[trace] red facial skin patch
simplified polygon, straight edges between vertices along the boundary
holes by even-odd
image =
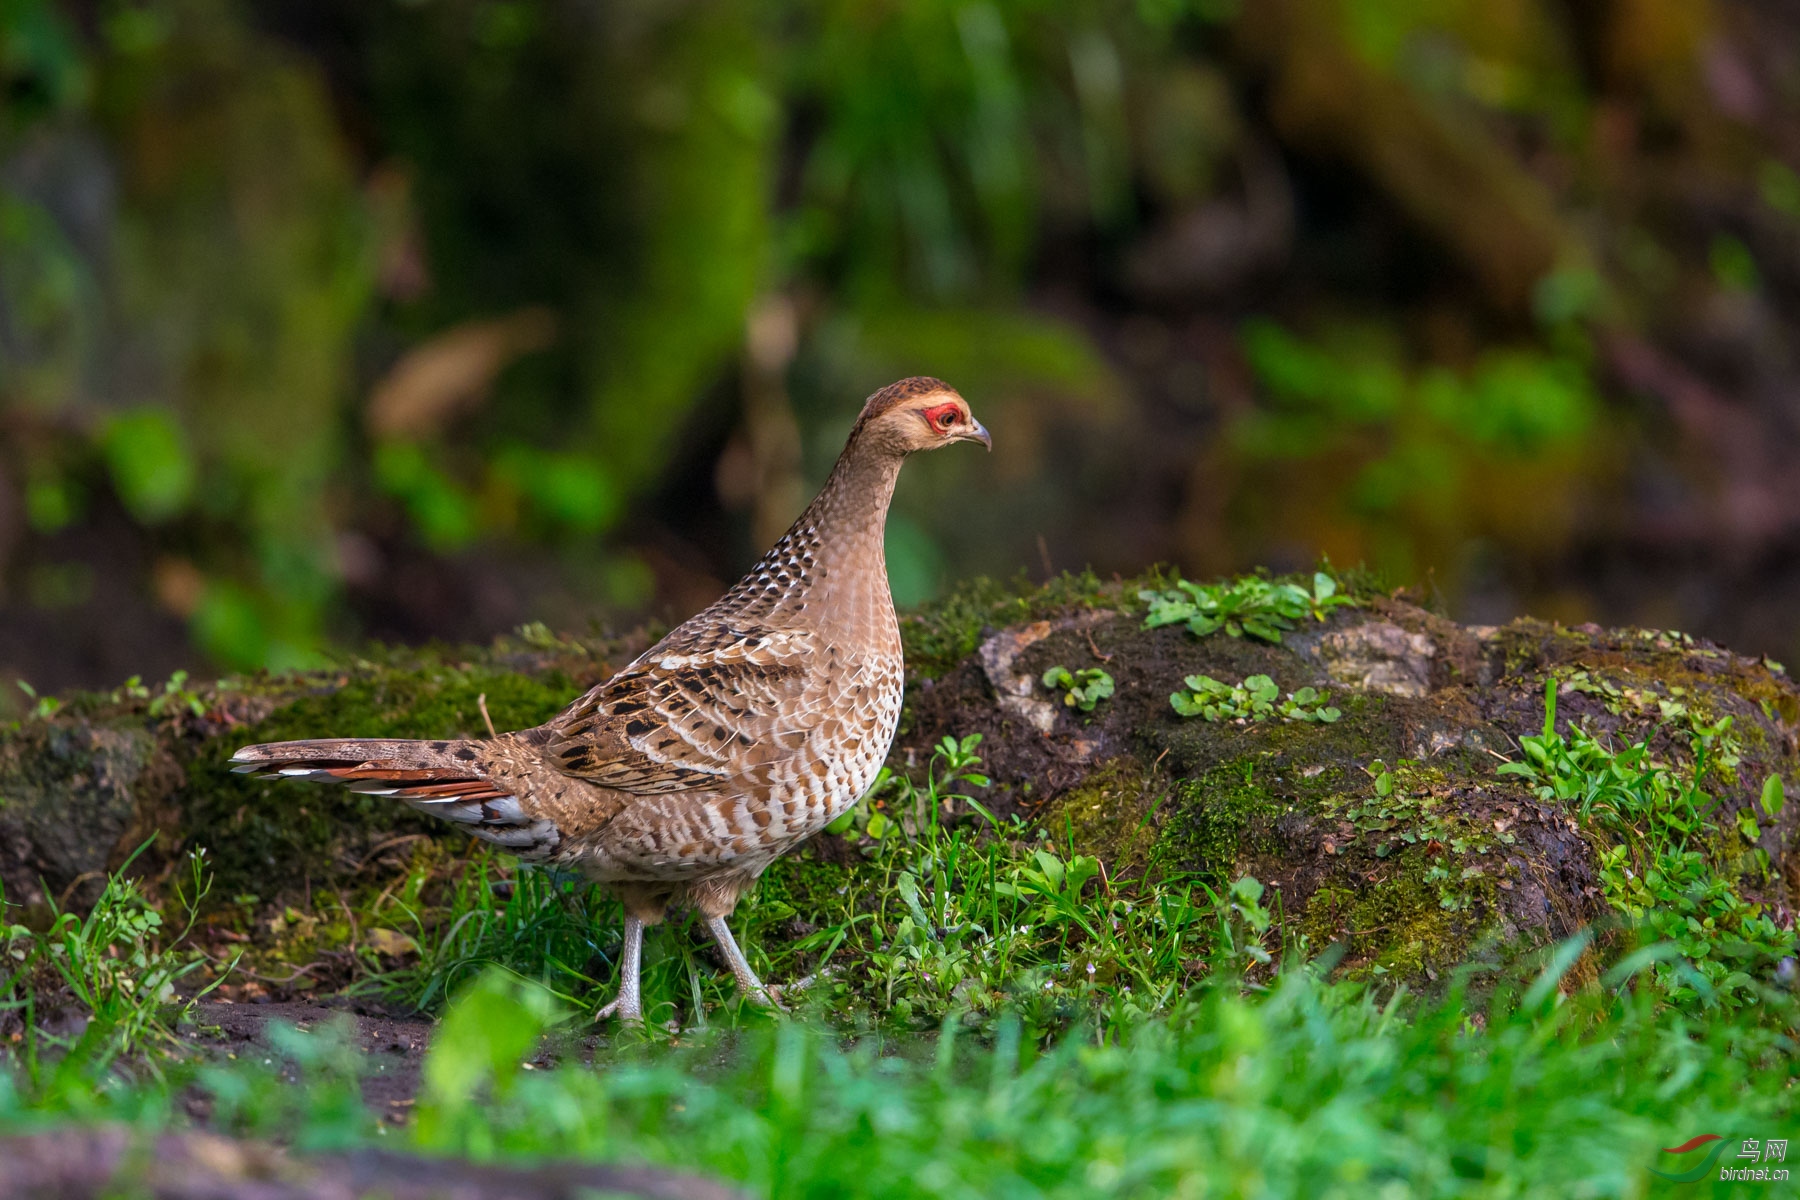
[[[933,429],[940,434],[946,434],[960,417],[960,409],[953,401],[922,410],[922,414]]]

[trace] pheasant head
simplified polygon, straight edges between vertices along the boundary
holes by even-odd
[[[977,442],[991,450],[992,444],[988,431],[973,416],[966,401],[949,385],[934,378],[920,376],[904,379],[878,391],[868,399],[849,439],[849,445],[865,455],[901,458],[918,451],[937,449],[955,442]]]

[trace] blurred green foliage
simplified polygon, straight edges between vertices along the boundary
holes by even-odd
[[[1645,0],[1576,21],[1547,0],[1487,4],[1378,0],[940,0],[883,8],[832,0],[649,9],[548,0],[0,1],[0,607],[62,570],[81,530],[106,530],[83,555],[140,558],[137,603],[185,619],[196,644],[221,666],[297,664],[360,630],[346,592],[405,595],[416,561],[542,563],[602,606],[674,601],[652,527],[685,527],[716,456],[722,507],[753,511],[752,537],[707,549],[711,574],[725,577],[825,471],[860,395],[903,373],[940,373],[971,395],[1002,443],[991,468],[933,461],[903,493],[889,547],[901,599],[929,597],[961,573],[1059,557],[1178,558],[1209,572],[1305,547],[1411,579],[1439,569],[1451,589],[1473,543],[1493,546],[1525,575],[1573,546],[1588,498],[1627,491],[1612,354],[1622,336],[1657,336],[1696,303],[1768,304],[1791,272],[1770,257],[1800,219],[1800,175],[1779,157],[1778,72],[1727,54],[1756,37],[1752,16]],[[1675,185],[1699,164],[1715,182],[1701,213]]]
[[[1440,366],[1413,368],[1379,327],[1344,325],[1330,328],[1314,341],[1303,340],[1272,322],[1254,319],[1242,329],[1243,353],[1270,403],[1236,420],[1231,433],[1245,462],[1310,473],[1329,463],[1342,473],[1331,507],[1374,531],[1383,566],[1401,578],[1413,578],[1454,553],[1455,542],[1473,530],[1508,531],[1516,512],[1575,482],[1597,462],[1589,438],[1600,421],[1601,407],[1585,355],[1520,348],[1489,350],[1462,371]],[[1296,495],[1275,488],[1277,500]]]

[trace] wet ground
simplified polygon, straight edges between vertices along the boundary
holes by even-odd
[[[183,1026],[182,1035],[202,1052],[234,1060],[260,1056],[271,1063],[277,1059],[267,1033],[271,1024],[280,1022],[308,1032],[330,1022],[349,1022],[354,1030],[353,1044],[364,1056],[363,1099],[381,1120],[394,1124],[405,1124],[419,1087],[422,1061],[436,1022],[429,1017],[390,1013],[381,1006],[347,999],[325,998],[321,1002],[275,1001],[260,1003],[201,1001],[194,1006],[191,1023]]]

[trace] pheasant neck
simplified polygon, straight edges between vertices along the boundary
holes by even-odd
[[[854,637],[879,637],[895,624],[886,569],[884,543],[885,524],[903,458],[885,453],[858,453],[854,444],[841,456],[821,492],[796,523],[788,538],[803,537],[812,544],[814,557],[811,586],[806,604],[814,620],[824,625],[841,625],[843,634]]]

